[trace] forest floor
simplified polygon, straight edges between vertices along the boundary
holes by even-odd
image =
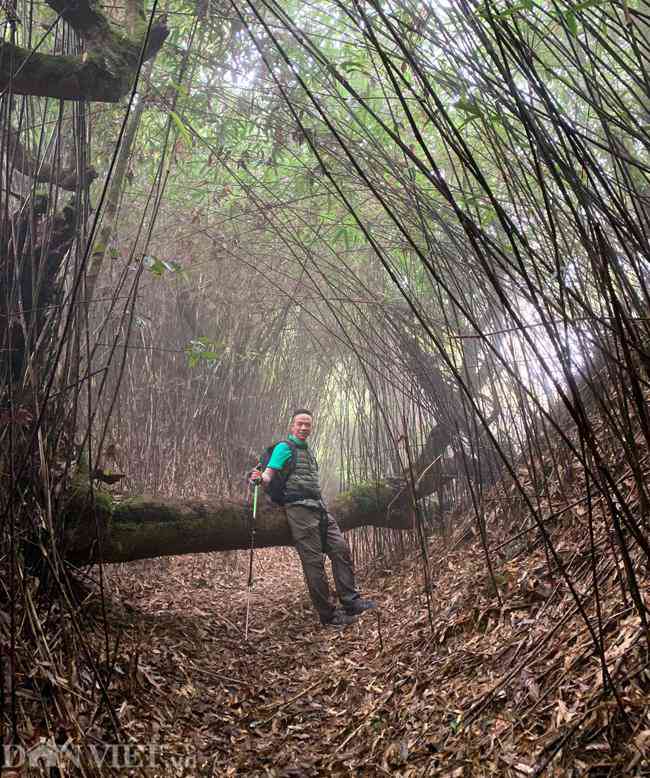
[[[597,776],[650,774],[650,681],[647,634],[618,584],[622,564],[603,544],[609,535],[596,533],[597,559],[585,547],[587,525],[578,505],[551,528],[558,556],[577,583],[576,594],[590,619],[587,625],[560,573],[549,575],[546,554],[537,533],[494,530],[488,534],[495,566],[493,580],[469,518],[446,537],[434,535],[430,541],[430,616],[420,553],[390,565],[378,562],[360,575],[361,589],[381,606],[344,630],[322,629],[310,607],[297,557],[291,549],[257,551],[248,637],[245,641],[247,554],[205,555],[116,566],[109,571],[111,633],[121,631],[111,695],[124,737],[136,744],[159,743],[159,753],[146,775],[228,776],[233,775],[302,777],[319,775],[408,776]],[[606,645],[605,660],[618,697],[602,689],[602,668],[590,630]],[[599,620],[592,594],[594,568],[599,582]],[[647,594],[647,569],[641,585]]]

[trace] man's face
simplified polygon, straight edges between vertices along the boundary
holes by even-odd
[[[307,414],[298,414],[293,418],[290,429],[290,433],[300,440],[305,441],[309,436],[312,430],[312,417]]]

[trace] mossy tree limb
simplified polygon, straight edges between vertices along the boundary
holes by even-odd
[[[143,21],[131,37],[117,30],[95,0],[80,0],[72,4],[61,0],[48,0],[48,4],[72,27],[83,42],[86,50],[80,57],[44,54],[30,51],[7,42],[0,43],[0,88],[5,89],[11,85],[12,93],[65,99],[104,102],[116,102],[127,93],[133,82],[141,56],[148,25]],[[152,26],[146,45],[144,60],[152,58],[161,47],[168,34],[166,23],[162,20]]]
[[[106,493],[98,492],[91,501],[87,494],[75,496],[68,505],[65,534],[66,542],[65,556],[69,561],[81,564],[99,561],[120,562],[163,556],[250,548],[251,537],[251,507],[229,500],[201,501],[178,501],[144,497],[133,498],[111,505]],[[408,511],[395,512],[389,509],[395,491],[383,484],[368,484],[339,495],[329,507],[344,531],[366,525],[409,530],[413,524]],[[293,545],[284,510],[263,499],[260,503],[255,526],[255,548]]]

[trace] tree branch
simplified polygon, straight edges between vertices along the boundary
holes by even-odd
[[[16,131],[10,128],[9,133],[8,156],[14,169],[38,182],[49,182],[68,191],[74,191],[82,185],[87,188],[98,175],[92,167],[88,168],[84,176],[80,178],[75,169],[57,169],[53,166],[43,161],[39,162],[34,159],[25,148],[19,139]]]
[[[138,33],[130,39],[115,29],[94,0],[78,0],[74,3],[64,0],[49,0],[48,4],[72,27],[83,42],[86,50],[80,57],[44,54],[30,51],[6,42],[0,43],[0,89],[12,88],[13,93],[64,99],[104,102],[116,102],[130,89],[137,70],[147,26],[143,19],[138,26]],[[151,59],[161,47],[169,33],[164,16],[151,29],[143,60]]]

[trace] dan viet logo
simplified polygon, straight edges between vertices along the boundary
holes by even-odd
[[[178,770],[189,769],[196,766],[196,755],[175,753],[165,750],[162,744],[158,742],[142,744],[116,744],[106,743],[77,745],[70,741],[58,746],[54,741],[42,739],[31,748],[18,745],[3,745],[2,750],[2,762],[0,769],[28,767],[34,769],[60,768],[72,766],[81,767],[90,765],[111,767],[115,769],[124,768],[153,767],[171,767]]]

